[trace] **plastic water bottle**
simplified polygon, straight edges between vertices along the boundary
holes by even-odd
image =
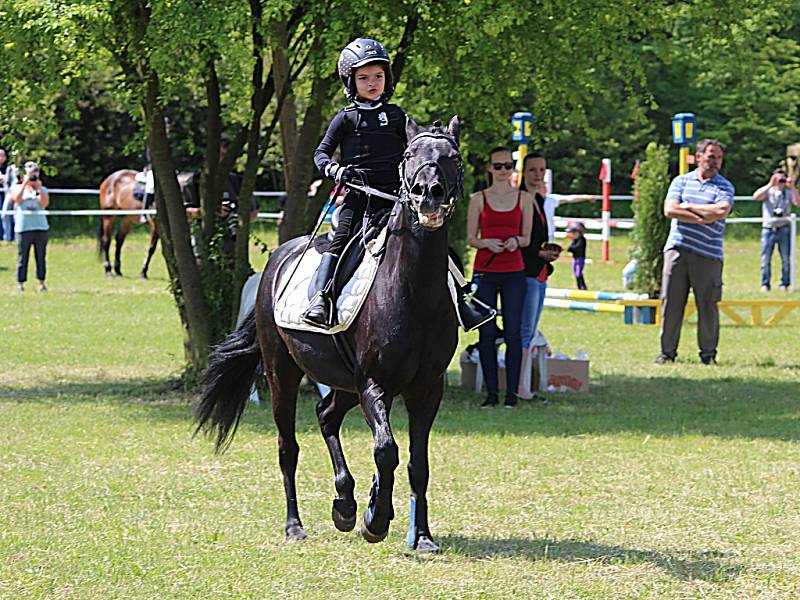
[[[588,360],[588,356],[585,351],[581,350],[578,350],[576,354],[576,360],[579,360],[584,361]]]

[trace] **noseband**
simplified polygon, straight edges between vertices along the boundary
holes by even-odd
[[[407,160],[412,156],[406,153],[399,167],[401,184],[400,201],[408,204],[411,211],[418,219],[418,212],[414,203],[409,200],[414,196],[411,192],[421,171],[429,167],[434,169],[440,177],[440,181],[446,185],[445,194],[447,202],[440,205],[444,212],[444,220],[448,219],[454,209],[456,201],[463,195],[463,189],[464,171],[460,156],[458,144],[453,137],[442,132],[440,127],[436,127],[430,132],[422,132],[413,137],[408,145],[411,146],[414,142],[423,138],[432,138],[436,140],[446,140],[458,154],[457,163],[457,175],[455,183],[449,181],[441,165],[438,161],[431,160],[420,163],[413,172],[409,179],[406,175]],[[429,195],[429,191],[423,196],[423,200]]]

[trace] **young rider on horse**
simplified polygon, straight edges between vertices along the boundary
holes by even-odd
[[[406,115],[400,107],[388,102],[394,90],[394,85],[389,55],[381,43],[371,39],[358,38],[346,46],[339,55],[338,71],[349,105],[336,113],[314,155],[315,166],[336,183],[351,181],[356,178],[373,188],[394,195],[400,187],[399,167],[408,141],[406,137]],[[328,326],[333,303],[332,292],[332,281],[338,259],[359,223],[365,216],[393,206],[392,202],[349,188],[344,198],[335,235],[322,259],[310,286],[309,295],[313,295],[310,305],[302,317],[308,323],[323,327]],[[494,316],[467,305],[462,290],[459,294],[459,318],[465,329],[472,329]],[[340,163],[335,162],[331,159],[338,146],[341,151]]]

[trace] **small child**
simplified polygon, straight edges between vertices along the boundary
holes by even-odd
[[[584,237],[585,229],[583,223],[579,222],[572,223],[567,231],[572,233],[573,238],[568,250],[573,256],[573,273],[576,279],[576,285],[579,290],[586,290],[587,288],[583,274],[585,264],[586,250],[586,238]]]
[[[408,142],[406,131],[407,116],[399,106],[388,103],[394,89],[390,58],[384,47],[377,40],[358,38],[343,48],[338,60],[338,73],[350,104],[336,113],[314,155],[314,162],[317,168],[336,183],[343,183],[357,178],[372,188],[394,195],[400,188],[399,167]],[[361,221],[378,211],[393,208],[393,202],[349,189],[344,196],[334,236],[309,286],[310,305],[303,314],[303,320],[315,326],[330,327],[333,302],[331,284],[339,257]],[[468,331],[494,317],[495,312],[465,297],[465,290],[456,285],[459,323]],[[450,268],[456,281],[463,281],[463,270],[455,274],[456,266],[451,259]],[[342,155],[338,163],[332,160],[338,147]]]
[[[394,90],[389,55],[381,43],[371,39],[358,38],[346,46],[339,55],[338,72],[346,97],[351,104],[336,113],[314,155],[314,162],[317,168],[338,184],[354,178],[357,172],[372,187],[390,194],[396,193],[400,185],[398,168],[407,144],[406,133],[406,114],[399,106],[387,103]],[[312,301],[302,318],[308,323],[324,327],[330,323],[330,286],[338,259],[359,223],[366,215],[368,199],[365,194],[349,189],[344,198],[335,235],[322,259],[309,290]],[[394,206],[392,202],[372,196],[369,200],[371,213]],[[342,153],[339,164],[331,159],[338,146]]]

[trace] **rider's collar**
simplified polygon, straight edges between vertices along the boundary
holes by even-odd
[[[373,110],[377,109],[383,105],[383,101],[379,100],[373,103],[364,103],[354,99],[353,104],[358,108],[364,110]]]

